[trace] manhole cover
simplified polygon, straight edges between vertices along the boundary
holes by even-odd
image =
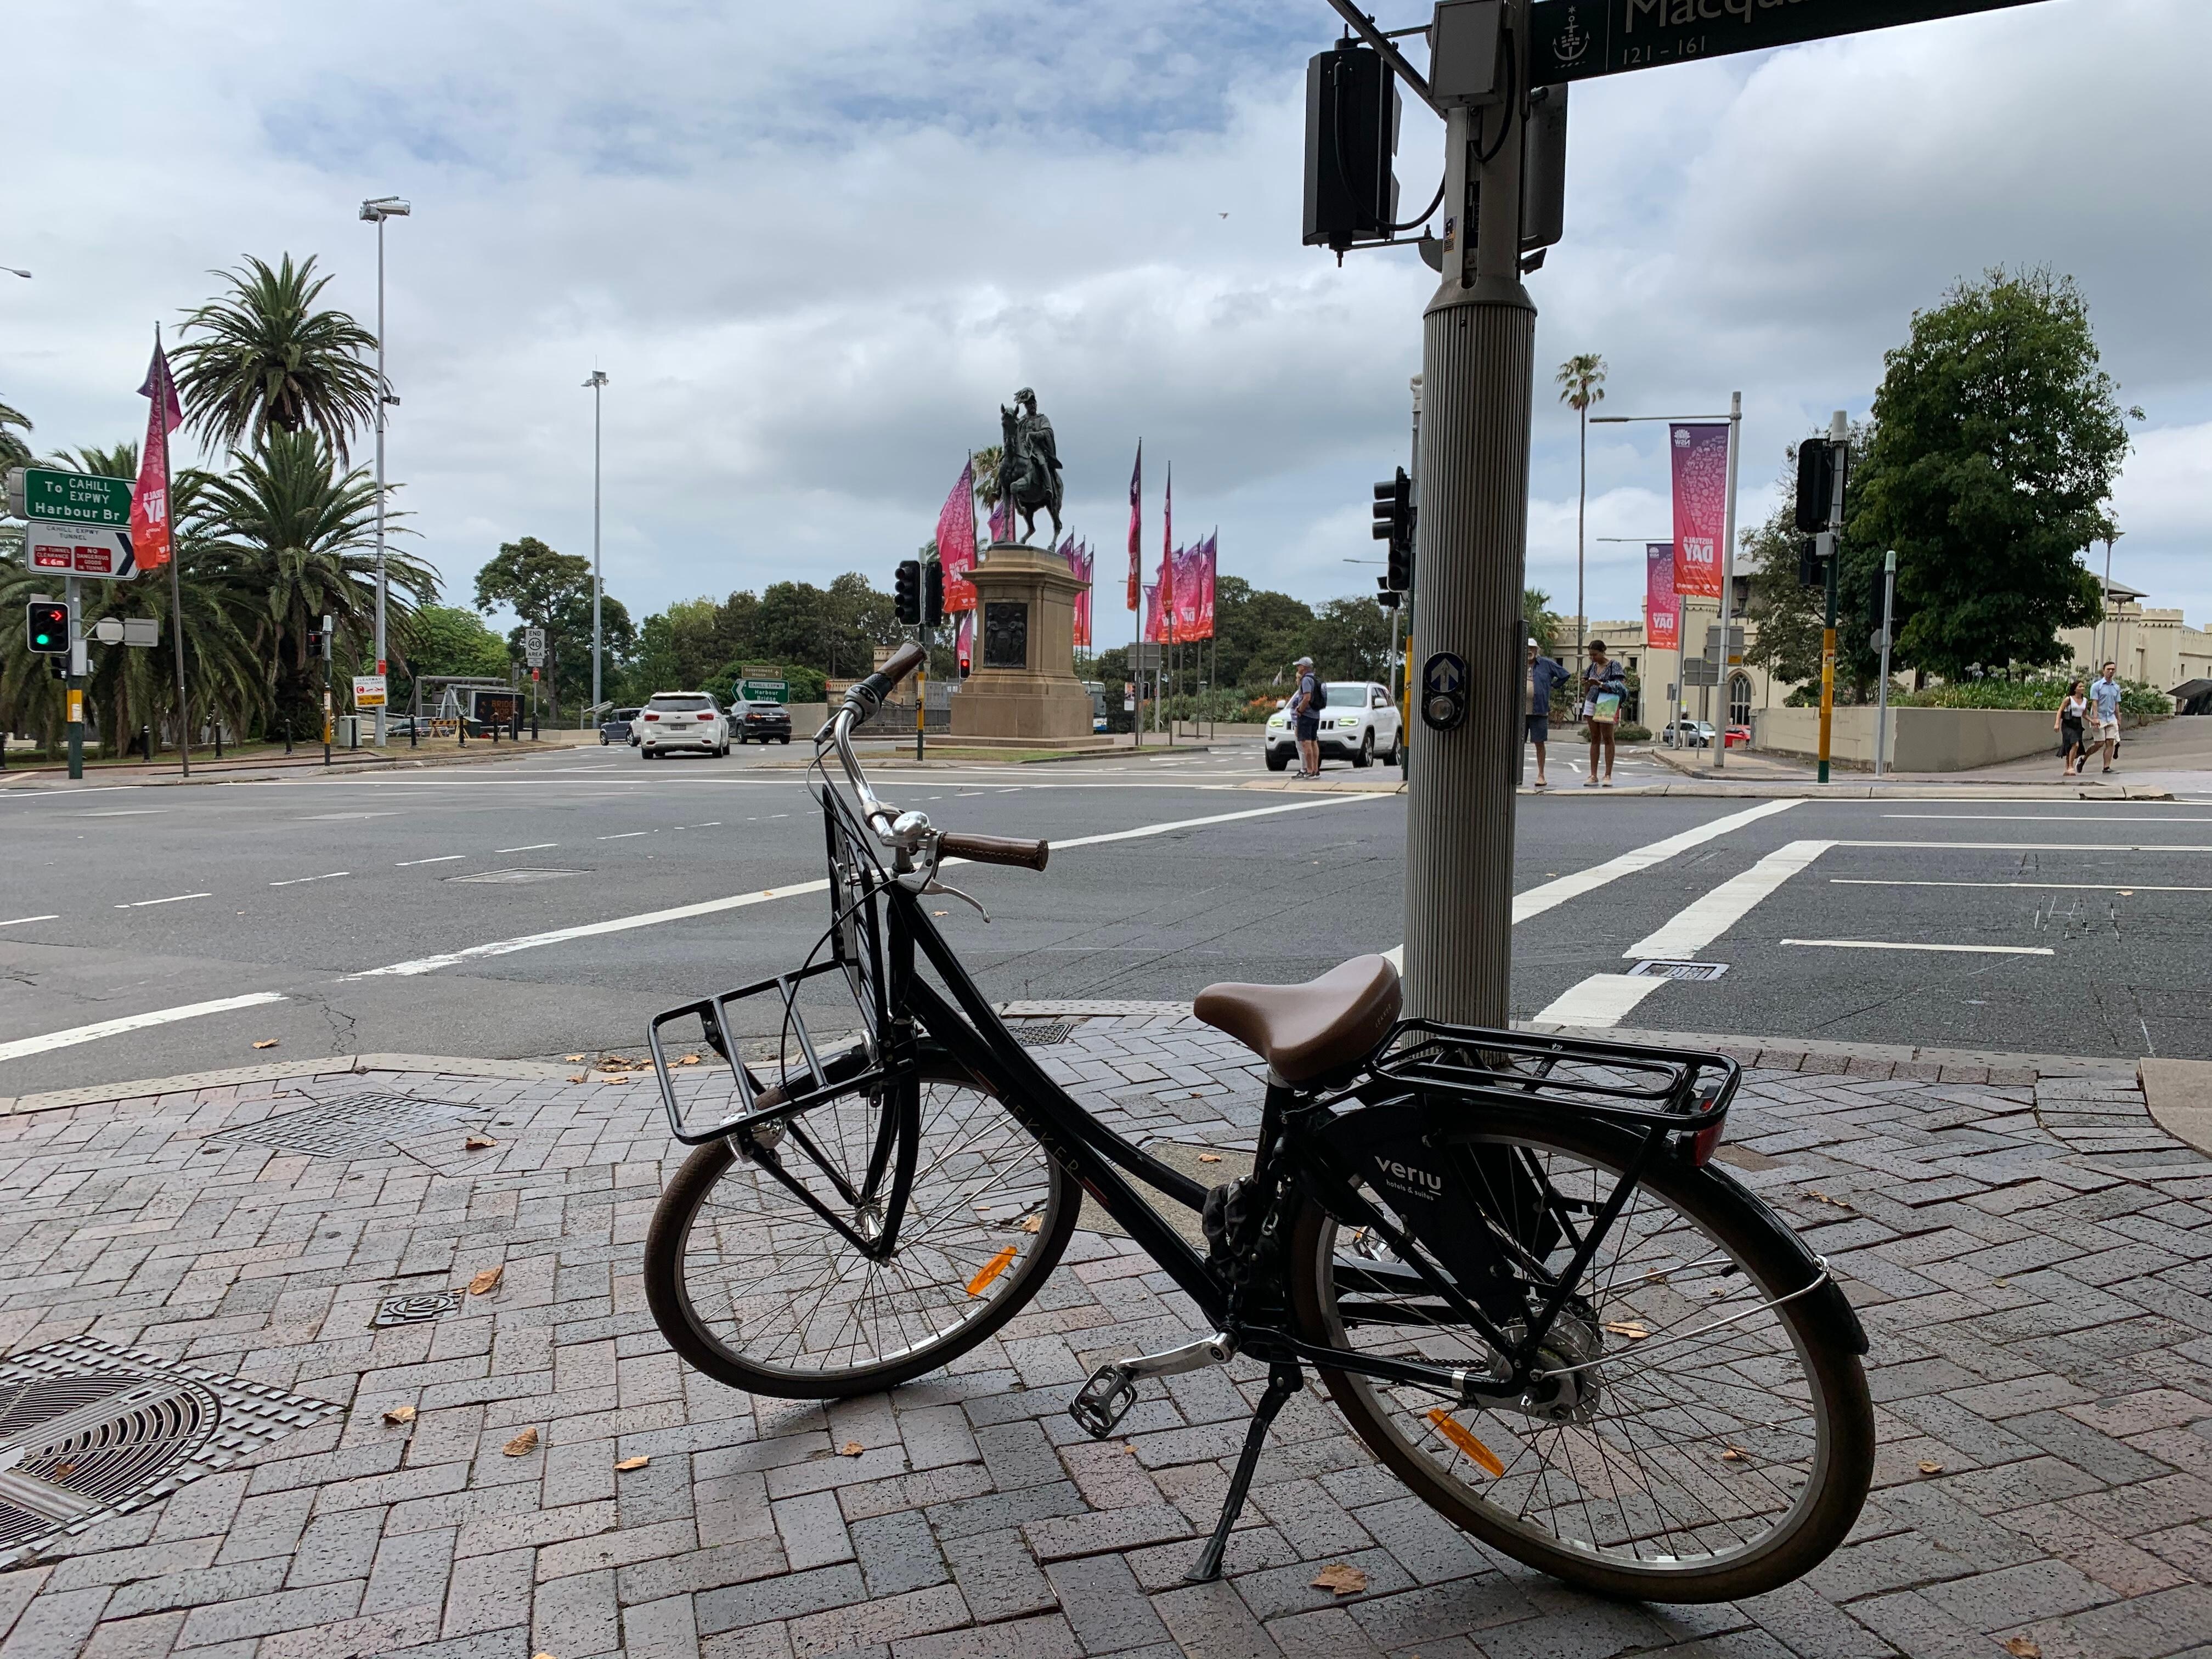
[[[380,1300],[370,1322],[373,1328],[428,1322],[460,1306],[465,1299],[463,1291],[441,1291],[406,1293],[387,1297]]]
[[[1053,1020],[1018,1019],[1011,1023],[1010,1028],[1024,1047],[1052,1046],[1066,1042],[1081,1020]]]
[[[446,882],[460,884],[522,884],[552,880],[582,873],[576,870],[546,867],[516,867],[445,878]]]
[[[89,1338],[58,1340],[0,1361],[0,1569],[13,1566],[107,1516],[141,1506],[288,1433],[341,1415],[337,1405],[163,1360],[155,1355]]]
[[[386,1152],[396,1137],[453,1126],[466,1115],[466,1109],[443,1103],[422,1101],[396,1095],[369,1092],[344,1097],[235,1129],[221,1131],[209,1138],[210,1141],[266,1146],[287,1152],[319,1157],[355,1157]]]
[[[1728,965],[1721,963],[1655,960],[1639,960],[1629,971],[1630,976],[1660,977],[1682,981],[1707,981],[1717,980],[1728,971]]]

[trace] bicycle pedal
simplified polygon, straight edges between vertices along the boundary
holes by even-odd
[[[1134,1378],[1122,1364],[1108,1364],[1091,1376],[1068,1406],[1069,1415],[1094,1439],[1104,1439],[1111,1434],[1136,1401]]]

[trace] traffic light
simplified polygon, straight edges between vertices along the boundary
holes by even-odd
[[[1386,576],[1376,578],[1379,591],[1377,602],[1385,611],[1395,611],[1401,602],[1401,594],[1391,587],[1389,577]]]
[[[922,562],[922,593],[921,619],[923,626],[934,629],[941,624],[945,615],[945,580],[941,564],[934,559]]]
[[[66,656],[70,649],[70,611],[66,603],[40,600],[27,605],[27,641],[28,650],[35,653]]]
[[[1798,446],[1795,527],[1802,532],[1817,532],[1829,528],[1836,479],[1837,448],[1825,439],[1807,439]]]
[[[897,565],[895,580],[895,612],[897,622],[904,625],[917,625],[921,620],[921,562],[917,560],[906,560]]]
[[[1798,545],[1798,579],[1802,586],[1818,589],[1825,586],[1826,576],[1820,552],[1820,543],[1817,538],[1807,536]]]
[[[311,658],[324,658],[328,655],[327,635],[321,629],[311,627],[306,634],[306,643],[308,654]]]
[[[1304,166],[1303,242],[1307,246],[1327,246],[1340,254],[1357,242],[1386,237],[1397,220],[1397,185],[1392,166],[1398,136],[1400,101],[1393,72],[1377,52],[1346,40],[1310,60],[1308,68]]]
[[[1382,585],[1392,592],[1410,592],[1413,584],[1413,560],[1416,514],[1412,500],[1412,481],[1403,468],[1398,468],[1393,479],[1374,485],[1372,538],[1388,543],[1388,574]]]

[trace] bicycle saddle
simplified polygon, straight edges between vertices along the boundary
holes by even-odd
[[[1384,956],[1372,955],[1353,958],[1314,980],[1291,986],[1224,982],[1207,987],[1194,1000],[1194,1012],[1197,1018],[1230,1035],[1259,1054],[1283,1083],[1296,1084],[1338,1070],[1364,1058],[1385,1036],[1401,1012],[1399,973]]]

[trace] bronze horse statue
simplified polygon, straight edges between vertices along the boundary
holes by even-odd
[[[1063,485],[1054,435],[1049,421],[1037,411],[1035,392],[1026,387],[1018,393],[1014,407],[1002,406],[1002,448],[998,476],[1000,503],[1023,515],[1022,541],[1026,544],[1033,533],[1035,515],[1041,507],[1049,513],[1054,544],[1060,539]]]

